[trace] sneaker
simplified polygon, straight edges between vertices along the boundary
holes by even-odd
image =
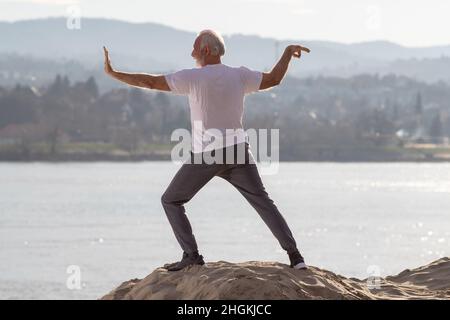
[[[198,252],[196,252],[189,254],[185,252],[184,251],[181,261],[163,265],[165,266],[163,267],[169,271],[178,271],[188,266],[195,265],[204,265],[205,263],[203,259],[203,256],[198,254]]]
[[[304,261],[304,259],[298,250],[294,252],[289,254],[290,263],[290,267],[296,269],[307,269],[307,267]]]
[[[179,261],[171,263],[168,263],[164,264],[163,268],[167,269],[177,264],[178,264]],[[186,258],[188,254],[185,252],[183,252],[183,254],[182,259]]]

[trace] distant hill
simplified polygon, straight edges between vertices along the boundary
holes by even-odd
[[[73,60],[95,74],[102,68],[102,45],[109,47],[113,64],[124,71],[161,72],[195,66],[190,54],[196,34],[155,23],[132,23],[115,20],[91,18],[82,18],[80,30],[71,30],[66,28],[66,18],[49,18],[47,19],[26,20],[15,22],[0,22],[0,57],[0,74],[5,75],[5,56],[9,57],[13,54],[47,61],[54,61],[59,64]],[[277,51],[275,39],[237,34],[225,37],[226,53],[223,62],[232,65],[242,65],[261,70],[269,70],[281,54],[285,46],[292,43],[300,43],[311,48],[312,52],[304,55],[302,63],[293,63],[289,74],[296,76],[321,75],[336,75],[349,76],[360,73],[384,73],[393,72],[415,76],[424,81],[450,80],[446,70],[450,70],[450,45],[444,46],[417,48],[404,47],[390,42],[382,41],[348,44],[324,41],[305,41],[301,39],[294,39],[287,41],[279,41]],[[31,66],[29,76],[35,73],[40,77],[37,64],[35,71]]]

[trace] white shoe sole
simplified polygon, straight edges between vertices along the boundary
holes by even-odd
[[[292,268],[299,270],[304,269],[308,269],[306,264],[303,262],[301,263],[299,263]]]

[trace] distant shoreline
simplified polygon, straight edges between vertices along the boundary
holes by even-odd
[[[387,162],[450,162],[450,145],[415,144],[408,147],[384,146],[377,147],[371,146],[343,146],[335,147],[315,145],[309,146],[297,146],[293,149],[283,147],[283,151],[279,155],[280,162]],[[86,145],[66,144],[56,148],[55,152],[50,152],[51,148],[42,145],[30,146],[24,149],[14,148],[0,150],[0,162],[34,162],[38,161],[47,162],[96,162],[100,161],[121,162],[160,161],[170,161],[172,148],[170,145],[159,145],[149,146],[132,151],[122,149],[112,145],[102,145],[90,144]],[[258,153],[257,149],[252,149],[255,160]],[[270,151],[267,156],[271,157]]]
[[[95,156],[69,157],[62,156],[56,157],[39,157],[41,156],[24,158],[16,157],[0,157],[0,163],[9,163],[13,162],[18,163],[44,162],[53,163],[78,162],[139,162],[158,161],[169,162],[171,161],[170,157],[162,156],[129,156],[125,157],[109,156],[103,156],[99,157]],[[347,163],[405,163],[450,163],[450,159],[435,158],[413,159],[379,159],[362,158],[358,159],[280,159],[279,162],[287,163],[292,162],[324,162]]]

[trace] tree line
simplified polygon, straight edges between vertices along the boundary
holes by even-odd
[[[286,78],[279,87],[246,96],[245,103],[244,128],[276,128],[280,130],[280,158],[288,160],[363,160],[373,157],[381,159],[389,156],[385,151],[391,149],[401,150],[406,144],[417,143],[445,145],[450,137],[450,86],[443,82],[425,83],[401,76],[358,75],[350,78],[326,77]],[[91,77],[84,81],[72,83],[66,76],[57,75],[49,85],[40,87],[19,84],[11,88],[0,88],[0,149],[29,154],[34,144],[45,145],[48,154],[58,154],[59,146],[65,144],[77,144],[102,143],[130,153],[137,152],[153,145],[171,146],[170,136],[173,130],[180,128],[190,129],[188,102],[186,98],[165,93],[129,87],[125,87],[100,93],[95,79]]]

